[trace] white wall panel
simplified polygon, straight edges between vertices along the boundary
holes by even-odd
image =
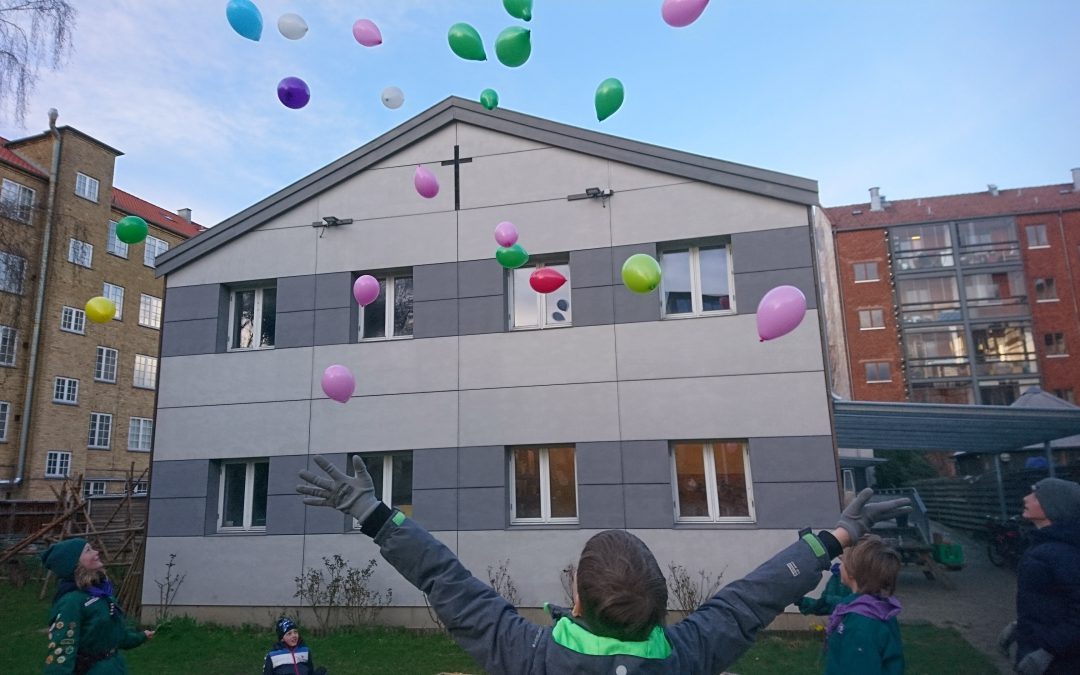
[[[158,408],[308,399],[312,377],[312,359],[311,348],[293,348],[289,349],[273,349],[203,355],[168,357],[161,359],[161,372],[158,396]]]
[[[321,387],[322,373],[328,365],[339,364],[349,367],[356,380],[356,396],[362,396],[456,390],[458,381],[457,352],[458,337],[415,340],[410,339],[366,342],[315,347],[315,365],[311,391],[312,398],[327,398]]]
[[[397,267],[453,261],[456,256],[457,241],[456,218],[453,211],[359,221],[328,229],[318,243],[317,273],[378,270]]]
[[[489,334],[461,337],[460,362],[462,389],[468,389],[609,381],[615,380],[614,337],[614,326],[577,327]]]
[[[309,401],[277,402],[159,409],[156,419],[154,461],[181,459],[217,459],[227,453],[230,458],[258,457],[303,454],[307,454],[309,408]]]
[[[220,247],[168,275],[169,286],[177,286],[245,281],[311,274],[315,272],[316,244],[319,232],[308,223],[298,222],[296,227],[280,227],[276,229],[257,229],[243,235],[239,242]]]
[[[325,398],[312,403],[311,454],[353,451],[382,451],[456,446],[458,416],[457,393],[444,393],[407,394],[384,396],[354,397],[346,405]]]
[[[460,446],[509,445],[562,442],[581,442],[618,439],[618,414],[615,383],[600,383],[462,391],[461,396],[461,421]]]
[[[474,157],[513,153],[529,150],[541,149],[549,147],[538,142],[509,135],[468,124],[458,123],[457,128],[457,135],[458,143],[461,147],[462,157]],[[466,171],[468,167],[463,167],[462,171]]]
[[[608,161],[556,148],[548,148],[503,155],[494,155],[478,158],[461,169],[462,196],[461,205],[462,209],[560,198],[565,199],[566,195],[584,192],[587,187],[605,187],[609,181]]]
[[[601,205],[600,200],[567,201],[564,196],[537,202],[511,204],[459,211],[459,259],[466,260],[493,258],[497,246],[492,233],[499,222],[509,220],[517,226],[520,236],[519,243],[532,255],[548,253],[564,253],[571,250],[611,246],[610,221],[611,211]]]

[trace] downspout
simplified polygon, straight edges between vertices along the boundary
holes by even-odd
[[[49,124],[54,140],[42,247],[39,268],[37,289],[29,359],[23,406],[17,464],[14,478],[0,480],[0,486],[20,486],[24,479],[30,424],[32,415],[37,363],[44,305],[54,211],[55,198],[61,155],[62,137],[56,126],[58,111],[54,108],[49,110]]]

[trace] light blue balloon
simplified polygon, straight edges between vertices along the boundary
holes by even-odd
[[[256,5],[250,0],[229,0],[226,9],[226,14],[229,24],[239,35],[254,41],[260,41],[263,24],[262,16]]]

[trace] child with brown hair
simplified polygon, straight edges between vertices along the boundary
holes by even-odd
[[[842,581],[854,591],[836,606],[826,626],[826,675],[857,673],[861,675],[898,675],[904,672],[905,665],[897,616],[901,610],[901,604],[893,595],[902,561],[898,553],[889,547],[880,537],[869,535],[844,554],[840,567]]]

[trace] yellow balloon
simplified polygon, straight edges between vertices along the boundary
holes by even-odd
[[[85,308],[85,313],[90,320],[96,323],[106,323],[110,321],[114,318],[116,311],[115,304],[109,299],[103,296],[96,296],[87,301]]]

